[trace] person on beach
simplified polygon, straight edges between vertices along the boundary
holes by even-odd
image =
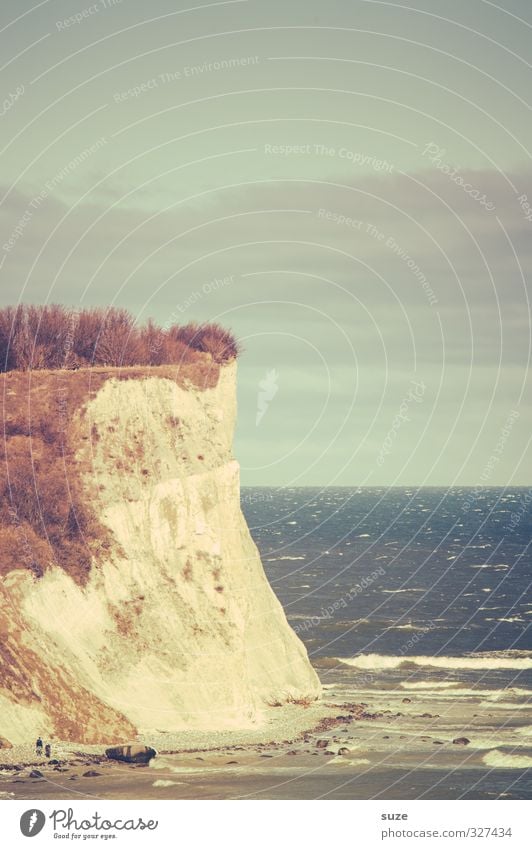
[[[36,752],[37,756],[42,756],[43,744],[42,738],[38,736],[36,743]]]
[[[48,759],[50,759],[51,755],[51,746],[50,744],[46,744],[45,749],[45,757]]]

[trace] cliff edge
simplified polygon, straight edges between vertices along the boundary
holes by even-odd
[[[75,519],[79,533],[82,508],[87,506],[86,535],[99,538],[86,541],[90,556],[81,578],[74,562],[76,547],[64,548],[60,564],[52,543],[36,536],[14,507],[4,531],[19,538],[21,563],[4,562],[0,574],[0,735],[15,744],[43,736],[88,743],[115,742],[149,730],[245,728],[266,721],[270,703],[319,697],[320,685],[302,644],[288,625],[282,608],[269,585],[239,506],[239,466],[231,455],[236,409],[236,362],[220,366],[218,378],[205,388],[174,379],[171,369],[132,370],[126,375],[111,370],[93,382],[83,402],[68,408],[68,433],[62,451],[69,493],[76,493],[76,510],[66,511],[65,534]],[[49,446],[44,439],[32,439],[32,464],[44,463]],[[33,373],[32,393],[43,389],[50,373]],[[16,393],[16,374],[5,383],[4,396]],[[79,371],[60,378],[70,385],[81,380]],[[16,440],[33,438],[30,434],[11,437],[14,451]],[[29,549],[39,549],[39,567]]]

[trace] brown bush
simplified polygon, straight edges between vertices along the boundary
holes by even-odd
[[[110,550],[113,543],[112,534],[97,520],[83,487],[82,470],[76,457],[82,439],[100,439],[97,429],[87,424],[87,432],[75,432],[82,429],[79,414],[108,378],[141,379],[154,375],[203,390],[217,385],[223,354],[219,351],[215,357],[205,357],[200,336],[193,347],[180,338],[178,328],[162,329],[150,321],[140,330],[126,311],[92,309],[77,313],[53,306],[8,308],[0,309],[0,388],[3,417],[3,438],[0,442],[0,573],[23,568],[40,577],[51,563],[57,564],[82,585],[87,581],[93,561]],[[134,457],[142,454],[142,444],[131,448]],[[185,581],[190,579],[189,570],[184,570]],[[171,426],[179,427],[177,419]]]
[[[27,569],[33,572],[37,577],[41,577],[46,569],[54,562],[54,554],[52,548],[45,540],[38,536],[28,523],[19,523],[14,512],[12,518],[13,525],[0,528],[0,575],[4,575],[11,571],[18,569]]]

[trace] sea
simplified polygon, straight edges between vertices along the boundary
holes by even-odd
[[[399,782],[397,794],[436,798],[532,798],[532,597],[531,592],[532,488],[289,488],[242,488],[242,508],[271,584],[285,611],[289,622],[304,643],[328,695],[340,702],[358,701],[391,714],[405,704],[419,706],[418,714],[439,711],[431,732],[445,745],[454,734],[470,739],[476,750],[461,761],[430,763],[429,768],[442,773],[432,794],[424,773],[413,786],[411,770],[405,786]],[[404,769],[413,756],[406,742],[383,758],[392,768]],[[416,723],[402,716],[402,739],[414,739]]]

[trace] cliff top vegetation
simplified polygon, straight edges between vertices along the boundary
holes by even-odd
[[[101,307],[76,310],[59,305],[36,306],[20,305],[0,309],[0,372],[88,368],[96,366],[115,367],[183,365],[197,359],[198,353],[210,354],[214,362],[222,364],[236,358],[240,351],[239,343],[231,332],[217,323],[192,323],[161,327],[151,320],[140,326],[126,309]]]
[[[114,543],[109,532],[99,521],[83,484],[78,453],[80,446],[99,438],[84,413],[87,404],[109,379],[127,380],[154,377],[172,379],[185,388],[191,386],[201,391],[217,385],[221,365],[238,356],[239,346],[232,334],[217,324],[159,327],[151,321],[140,327],[125,309],[91,309],[75,312],[60,306],[21,306],[0,309],[0,400],[2,404],[0,450],[0,577],[15,569],[27,570],[39,579],[54,563],[62,568],[81,586],[87,582],[94,561],[107,554]],[[122,462],[133,463],[126,451]]]

